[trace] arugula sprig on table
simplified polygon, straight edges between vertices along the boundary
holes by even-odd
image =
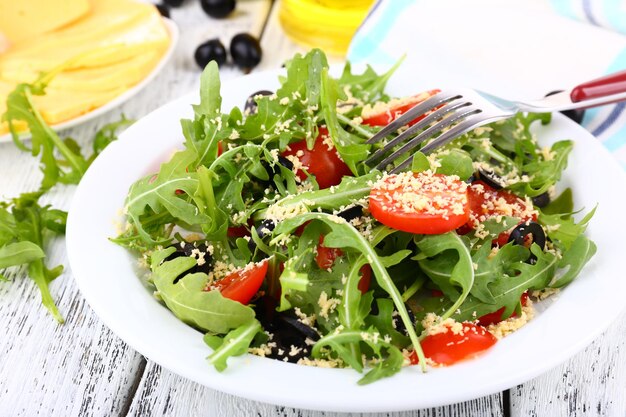
[[[116,132],[133,122],[123,117],[120,121],[106,125],[96,133],[90,157],[84,157],[77,142],[71,138],[62,139],[47,124],[33,103],[32,95],[44,95],[47,86],[55,73],[45,74],[32,84],[19,84],[7,99],[7,109],[1,120],[7,122],[14,142],[19,149],[29,152],[40,160],[40,168],[43,175],[39,189],[34,192],[26,192],[15,198],[0,203],[0,269],[26,265],[28,274],[38,287],[42,297],[42,303],[59,323],[65,322],[50,293],[49,284],[63,272],[63,265],[47,268],[45,261],[46,255],[45,248],[47,243],[52,237],[64,235],[67,213],[47,205],[41,205],[39,201],[46,192],[58,184],[77,184],[89,166],[106,146],[116,139]],[[27,126],[31,138],[29,147],[20,136],[17,126]],[[0,278],[7,280],[1,273]]]

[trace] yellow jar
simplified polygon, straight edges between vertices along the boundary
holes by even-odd
[[[288,36],[298,43],[310,47],[318,47],[331,54],[344,55],[356,30],[367,14],[367,13],[374,0],[281,0],[281,4],[279,16],[282,27]]]

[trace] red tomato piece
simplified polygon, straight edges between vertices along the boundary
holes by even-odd
[[[227,233],[227,237],[240,238],[245,236],[249,236],[250,234],[248,230],[245,226],[233,226],[228,228]]]
[[[265,260],[263,261],[232,272],[228,275],[216,282],[211,289],[216,289],[220,291],[224,297],[239,302],[246,305],[258,291],[262,284],[267,273],[269,263]]]
[[[486,314],[478,318],[478,323],[482,326],[487,326],[498,323],[504,320],[502,314],[504,313],[505,307],[503,307],[493,312]],[[520,299],[522,306],[526,306],[528,301],[528,293],[524,292]],[[517,312],[516,314],[515,310],[509,318],[517,316]]]
[[[494,345],[498,341],[495,337],[483,327],[472,323],[464,322],[462,331],[455,334],[449,326],[447,331],[426,336],[420,343],[425,356],[434,362],[441,365],[451,365],[460,361],[474,357]],[[412,364],[418,364],[417,355],[413,351],[410,358]]]
[[[417,104],[442,91],[438,89],[434,89],[417,94],[404,100],[398,104],[389,106],[382,112],[364,118],[362,123],[369,126],[385,126],[409,110]],[[424,114],[411,121],[408,125],[412,125],[423,119],[427,115]]]
[[[305,140],[290,144],[287,150],[281,154],[286,157],[289,156],[297,157],[300,162],[309,173],[314,175],[320,189],[324,189],[334,185],[339,184],[344,176],[352,176],[352,173],[348,167],[340,158],[337,152],[332,145],[329,146],[328,130],[324,127],[320,127],[318,136],[312,149],[309,150]],[[306,175],[303,170],[299,170],[296,175],[302,180],[306,180]]]
[[[395,229],[417,234],[441,234],[453,230],[466,223],[469,218],[469,204],[466,184],[461,181],[456,177],[426,172],[417,173],[405,172],[405,173],[389,175],[374,185],[370,193],[369,202],[369,208],[373,217],[383,224]]]
[[[324,269],[332,268],[333,265],[336,259],[344,254],[342,250],[338,248],[331,248],[323,246],[324,237],[320,235],[319,243],[317,247],[317,253],[315,257],[316,262],[319,268]],[[364,294],[368,291],[371,281],[371,267],[367,264],[360,268],[361,277],[358,284],[358,289]]]
[[[468,188],[470,207],[470,215],[468,223],[460,227],[457,231],[461,234],[465,234],[474,229],[481,223],[493,217],[500,216],[510,216],[520,218],[522,222],[537,220],[537,212],[533,209],[532,203],[508,191],[502,189],[497,190],[480,180],[472,183]],[[494,243],[502,246],[507,243],[509,235],[507,232],[503,232]]]

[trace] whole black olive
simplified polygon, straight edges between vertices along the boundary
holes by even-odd
[[[229,15],[235,8],[236,4],[235,0],[201,0],[200,4],[205,13],[212,17],[217,18],[223,18]]]
[[[161,15],[162,16],[168,18],[170,17],[170,7],[166,4],[156,4],[155,6]]]
[[[260,90],[250,95],[246,100],[245,106],[244,107],[244,111],[248,114],[252,114],[256,113],[257,109],[257,104],[255,100],[255,97],[260,95],[265,96],[269,96],[273,94],[273,92],[268,90]]]
[[[571,110],[561,111],[562,114],[579,124],[581,123],[584,117],[585,111],[584,109],[573,109],[575,110]],[[557,94],[562,92],[564,90],[557,90],[555,91],[549,92],[546,96],[546,97]]]
[[[507,242],[514,242],[519,245],[525,245],[526,241],[526,236],[531,235],[532,237],[532,242],[538,245],[542,250],[545,248],[546,236],[542,227],[537,222],[531,222],[519,224],[510,234]],[[537,259],[535,255],[531,253],[527,262],[534,264]]]
[[[177,7],[181,6],[184,1],[185,0],[161,0],[168,6],[173,7]]]
[[[219,39],[212,39],[199,45],[196,50],[194,56],[196,62],[201,68],[205,68],[208,63],[213,60],[217,61],[218,66],[222,66],[226,61],[227,57],[227,53],[225,48]]]
[[[262,50],[259,41],[252,35],[245,33],[240,33],[233,37],[230,44],[230,53],[235,64],[244,71],[248,71],[258,65],[262,57]]]
[[[548,193],[549,192],[544,192],[544,193],[532,198],[532,201],[534,205],[540,208],[543,208],[547,206],[550,202],[550,197]]]

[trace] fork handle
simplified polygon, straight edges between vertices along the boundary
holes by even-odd
[[[596,79],[579,85],[572,89],[570,95],[571,100],[575,103],[592,99],[600,98],[611,95],[626,92],[626,70],[625,70]]]

